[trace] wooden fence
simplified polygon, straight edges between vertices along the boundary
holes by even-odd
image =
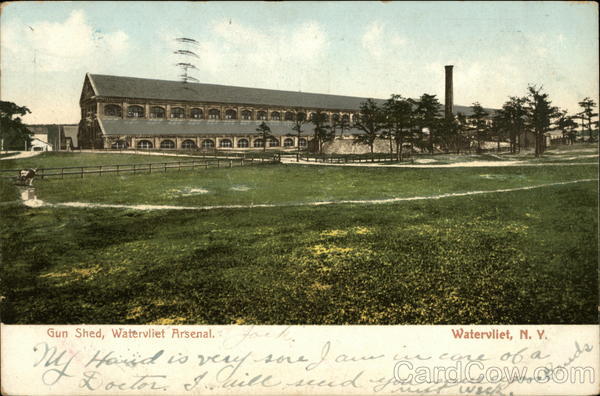
[[[271,163],[278,163],[280,159],[278,155],[270,158],[240,158],[222,159],[218,158],[205,160],[203,159],[183,161],[129,164],[104,165],[67,167],[41,168],[37,170],[36,177],[41,179],[50,178],[81,177],[92,175],[96,175],[100,176],[108,174],[142,174],[163,173],[174,170],[190,170],[216,168],[228,168],[258,164]],[[10,169],[8,170],[0,170],[0,177],[13,179],[18,177],[20,169]]]
[[[386,162],[397,162],[396,153],[393,156],[389,153],[359,154],[313,154],[303,153],[297,156],[301,159],[310,162],[337,163],[362,163],[373,162],[377,163]],[[458,159],[461,155],[470,154],[493,154],[510,151],[510,147],[501,147],[500,150],[493,148],[480,150],[477,153],[476,150],[463,152],[459,155],[454,152],[442,152],[440,151],[432,153],[417,153],[406,151],[402,154],[403,162],[412,162],[420,157],[424,157],[448,155],[457,155]]]
[[[311,155],[305,154],[300,156],[300,159],[310,162],[339,163],[344,163],[379,162],[395,162],[397,161],[396,157],[392,158],[389,154],[384,154],[376,153],[378,154],[368,155]],[[405,161],[409,155],[403,155]]]

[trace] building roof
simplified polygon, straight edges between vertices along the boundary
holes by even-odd
[[[28,125],[26,126],[29,131],[35,135],[48,135],[49,133],[48,126],[44,125]]]
[[[102,129],[105,135],[132,135],[155,136],[176,136],[187,135],[193,136],[202,135],[259,135],[256,129],[263,121],[245,121],[195,120],[166,120],[130,119],[98,119]],[[271,130],[271,134],[275,136],[298,135],[292,128],[293,123],[284,121],[268,122],[267,124]],[[314,127],[307,123],[303,128],[303,136],[312,135]],[[356,129],[344,132],[346,135],[363,133]]]
[[[253,88],[201,83],[197,83],[128,77],[94,74],[87,74],[97,96],[109,97],[166,100],[250,105],[259,106],[271,106],[295,108],[356,111],[367,98],[336,95]],[[454,105],[454,111],[470,114],[471,110],[469,106]],[[383,103],[385,99],[373,99],[379,104]],[[443,113],[443,103],[440,108],[440,112]]]

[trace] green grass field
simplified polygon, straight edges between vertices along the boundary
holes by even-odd
[[[66,152],[45,152],[36,156],[22,159],[7,159],[0,161],[0,169],[46,168],[105,165],[118,164],[133,164],[159,162],[185,160],[179,157],[158,155],[146,155],[107,153],[88,153]]]
[[[55,207],[27,208],[19,204],[17,188],[4,180],[1,191],[2,285],[1,312],[4,323],[81,323],[346,324],[438,324],[597,323],[598,185],[596,181],[551,186],[530,190],[383,204],[348,204],[198,211],[63,208]],[[135,204],[203,205],[267,203],[289,204],[327,200],[428,196],[445,193],[500,189],[583,179],[597,179],[597,165],[494,168],[412,169],[265,165],[256,167],[174,172],[153,175],[88,177],[80,180],[35,180],[37,197],[48,202],[74,201]]]

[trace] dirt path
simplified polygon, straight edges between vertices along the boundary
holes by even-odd
[[[309,206],[316,206],[340,204],[382,204],[408,201],[442,199],[443,198],[495,193],[502,193],[535,189],[561,185],[571,184],[584,182],[599,181],[596,179],[582,179],[564,182],[560,182],[504,189],[462,192],[458,193],[449,193],[437,195],[364,200],[352,200],[322,201],[299,203],[264,204],[232,205],[196,206],[154,205],[131,205],[76,202],[52,203],[47,203],[38,199],[35,195],[33,188],[25,188],[21,190],[21,198],[24,205],[32,208],[43,207],[98,208],[126,209],[141,210],[199,210],[232,209],[267,208],[286,207]]]
[[[21,151],[16,154],[8,157],[6,157],[0,158],[0,160],[7,160],[20,159],[33,157],[38,155],[42,153],[42,151]]]
[[[370,163],[366,162],[360,163],[334,163],[312,162],[302,160],[298,162],[294,159],[286,158],[282,158],[281,162],[287,164],[309,165],[324,166],[368,167],[397,168],[446,168],[469,167],[503,167],[526,166],[566,166],[589,165],[597,165],[599,162],[571,163],[531,163],[523,161],[477,161],[459,162],[448,164],[436,164],[432,163],[424,164],[400,164]]]

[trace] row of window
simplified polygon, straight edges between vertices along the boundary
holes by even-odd
[[[271,114],[271,119],[278,121],[282,119],[289,121],[294,121],[297,116],[299,120],[306,120],[306,113],[302,112],[295,113],[291,112],[281,113],[274,110]],[[127,106],[127,117],[132,118],[141,118],[145,117],[145,112],[144,107],[136,105]],[[122,117],[122,112],[121,106],[112,104],[104,105],[104,115],[109,116]],[[149,118],[166,118],[166,112],[164,108],[159,106],[155,106],[150,108]],[[185,118],[185,109],[181,107],[172,107],[170,118]],[[190,111],[190,117],[194,119],[204,119],[204,114],[202,109],[193,107]],[[220,109],[213,109],[208,110],[208,119],[221,119],[221,114]],[[225,111],[224,118],[228,120],[238,119],[237,111],[229,109]],[[347,114],[341,115],[336,113],[331,116],[334,121],[344,120],[349,122],[351,117]],[[248,110],[243,110],[240,115],[242,120],[252,120],[252,112]],[[256,120],[267,120],[267,111],[258,111],[256,114]],[[323,121],[329,121],[329,114],[322,113]],[[313,111],[309,116],[312,119],[318,115]]]
[[[167,139],[161,141],[160,146],[161,149],[175,149],[177,144],[172,140]],[[137,148],[142,149],[149,149],[153,148],[153,143],[148,140],[140,140],[137,144]],[[198,148],[194,140],[184,140],[181,144],[181,148],[186,149],[193,149]],[[224,148],[233,148],[233,142],[229,139],[221,139],[219,142],[219,147]],[[206,139],[201,142],[201,148],[215,148],[215,142],[211,139]],[[249,148],[249,139],[239,139],[237,142],[237,148]],[[280,145],[280,141],[275,138],[271,138],[267,140],[267,147],[277,147]],[[290,137],[283,140],[283,147],[290,147],[294,146],[294,141]],[[258,148],[264,147],[264,143],[263,139],[255,139],[253,142],[253,147]],[[113,144],[113,148],[125,148],[127,144],[123,141],[118,141]],[[307,140],[302,137],[299,141],[299,147],[307,147]]]

